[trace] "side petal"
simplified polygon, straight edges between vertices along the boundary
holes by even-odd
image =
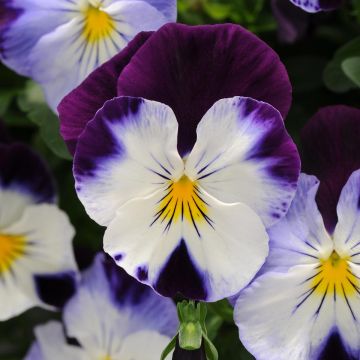
[[[25,360],[61,360],[65,359],[70,360],[84,360],[88,359],[87,354],[81,348],[67,344],[62,324],[55,321],[51,321],[44,325],[38,326],[35,329],[36,341],[31,348],[28,354],[26,355]]]
[[[320,213],[317,207],[315,199],[319,185],[319,181],[313,176],[302,174],[301,173],[296,194],[288,212],[285,217],[269,229],[270,245],[270,253],[265,265],[266,269],[286,271],[291,267],[300,264],[306,264],[317,263],[319,258],[328,258],[333,250],[333,242],[326,230]]]
[[[168,22],[176,22],[177,16],[177,4],[176,0],[143,0],[145,1],[162,13],[163,13],[166,18],[167,18]]]
[[[118,96],[136,96],[161,102],[171,107],[179,122],[179,151],[182,156],[189,152],[195,143],[196,137],[196,126],[209,108],[219,99],[237,96],[248,96],[271,104],[280,111],[283,116],[287,114],[291,100],[291,88],[286,71],[278,56],[263,42],[255,36],[238,25],[229,24],[198,26],[188,26],[180,24],[167,24],[154,34],[133,57],[129,64],[121,73],[118,80]]]
[[[114,217],[117,209],[127,201],[135,197],[146,196],[161,188],[166,188],[171,177],[177,178],[183,170],[183,162],[178,154],[176,149],[177,133],[177,123],[174,115],[170,108],[162,104],[138,98],[131,98],[123,97],[108,101],[87,126],[85,131],[80,136],[74,160],[74,172],[77,193],[90,217],[102,225],[108,225]]]
[[[58,106],[58,110],[61,124],[61,133],[71,153],[74,154],[78,138],[84,129],[87,123],[93,118],[95,114],[104,104],[108,100],[117,96],[117,80],[120,73],[129,62],[132,57],[153,33],[145,33],[145,32],[138,35],[130,42],[126,48],[107,62],[99,67],[74,90],[67,95]]]
[[[339,7],[340,7],[343,2],[343,0],[290,0],[293,4],[297,6],[310,13],[313,13],[321,11],[326,11],[333,10]]]
[[[218,100],[205,115],[197,127],[197,141],[186,162],[186,174],[192,179],[198,181],[202,188],[219,200],[230,203],[241,202],[251,207],[262,219],[267,228],[285,215],[295,194],[297,181],[300,170],[300,162],[298,153],[295,145],[285,129],[280,113],[270,105],[250,98],[236,97],[235,98]]]
[[[316,359],[335,324],[333,297],[329,296],[323,297],[311,291],[310,283],[305,280],[313,274],[314,267],[310,265],[293,267],[288,273],[274,273],[270,272],[260,277],[241,293],[236,303],[234,316],[235,322],[239,328],[240,338],[247,349],[259,360],[303,360]]]
[[[0,145],[0,186],[1,190],[15,192],[31,198],[33,203],[53,203],[55,200],[55,187],[52,175],[44,161],[35,153],[31,149],[24,145],[15,143],[10,145]]]
[[[5,17],[5,26],[0,26],[0,60],[9,67],[24,76],[31,76],[32,69],[29,63],[29,55],[40,38],[44,35],[49,33],[72,18],[73,14],[74,6],[73,2],[67,1],[51,0],[47,1],[31,0],[5,0],[0,6],[0,11]]]
[[[357,170],[352,174],[342,190],[337,207],[338,223],[334,232],[334,239],[335,247],[339,255],[342,256],[350,257],[349,261],[360,264],[360,170]]]
[[[268,252],[268,238],[260,219],[250,208],[243,204],[225,204],[220,202],[203,192],[194,203],[178,200],[166,210],[159,210],[159,202],[165,193],[161,190],[148,198],[141,198],[128,202],[119,209],[115,218],[109,225],[104,238],[104,249],[131,275],[151,286],[163,296],[171,297],[180,293],[188,298],[197,300],[216,301],[235,294],[249,282],[262,265]]]
[[[309,174],[315,175],[320,181],[320,186],[317,198],[319,209],[324,219],[325,225],[329,232],[333,232],[337,222],[337,216],[336,209],[341,191],[351,174],[356,170],[360,168],[360,149],[358,141],[360,137],[360,109],[350,107],[341,105],[331,106],[320,109],[310,120],[304,128],[301,134],[302,146],[303,151],[302,154],[303,171]]]

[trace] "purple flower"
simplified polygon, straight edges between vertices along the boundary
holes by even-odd
[[[9,67],[21,74],[32,78],[42,85],[49,105],[54,109],[65,95],[79,84],[89,73],[123,49],[134,36],[141,31],[155,30],[167,22],[176,20],[176,0],[81,0],[0,0],[0,60]]]
[[[65,98],[59,108],[63,136],[74,153],[74,173],[77,193],[87,212],[96,222],[107,227],[104,240],[106,251],[130,274],[165,296],[173,296],[179,292],[188,298],[213,301],[235,294],[249,282],[264,262],[268,249],[265,228],[275,223],[286,213],[295,192],[299,169],[299,160],[296,147],[285,130],[281,114],[286,115],[290,105],[291,91],[286,72],[278,57],[268,46],[239,26],[225,25],[191,27],[169,23],[154,34],[141,34],[121,53],[89,76],[84,83]]]
[[[52,177],[42,160],[26,146],[17,143],[13,144],[0,144],[0,279],[0,292],[1,302],[0,319],[4,320],[17,315],[34,306],[61,306],[65,297],[71,294],[77,269],[73,255],[71,242],[74,234],[74,230],[65,214],[55,205],[55,191]],[[49,282],[55,285],[49,294]],[[64,291],[61,295],[58,291],[59,287]]]
[[[303,131],[304,155],[305,169],[319,177],[303,174],[301,175],[296,195],[287,215],[269,230],[270,242],[270,252],[260,276],[246,289],[240,293],[235,309],[235,320],[239,328],[241,339],[249,351],[258,359],[275,360],[296,359],[300,360],[338,358],[359,358],[360,352],[359,340],[360,334],[359,318],[360,312],[360,161],[358,146],[360,126],[360,110],[343,106],[332,106],[320,110],[310,121]]]
[[[64,359],[74,360],[101,359],[158,360],[163,350],[171,339],[175,335],[178,324],[175,304],[171,300],[163,298],[157,295],[148,287],[139,283],[130,277],[122,270],[113,264],[112,260],[106,259],[104,254],[99,254],[91,268],[84,273],[82,281],[75,294],[64,307],[64,320],[65,330],[60,322],[53,321],[35,328],[36,340],[25,359],[30,360]],[[67,340],[71,338],[71,343]]]

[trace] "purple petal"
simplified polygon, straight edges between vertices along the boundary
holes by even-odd
[[[97,111],[103,106],[105,102],[117,96],[117,80],[119,75],[129,62],[133,56],[152,34],[151,32],[143,32],[134,38],[124,50],[93,72],[86,80],[62,100],[58,108],[61,125],[61,133],[71,153],[74,154],[78,138],[88,122],[92,119]]]
[[[238,25],[227,24],[223,25],[199,26],[193,27],[180,24],[167,24],[154,34],[133,57],[129,64],[120,75],[118,82],[118,96],[122,95],[140,97],[165,103],[173,109],[179,122],[179,150],[182,155],[191,149],[196,139],[196,126],[208,109],[219,99],[237,96],[246,96],[269,103],[279,110],[284,117],[287,113],[291,102],[291,86],[289,82],[287,73],[277,54],[263,42],[255,36]]]
[[[320,185],[317,197],[317,201],[319,209],[323,217],[325,225],[329,232],[332,232],[337,222],[337,216],[336,209],[340,194],[343,187],[352,173],[356,170],[360,168],[360,148],[359,144],[360,134],[360,110],[355,108],[340,105],[322,108],[313,116],[303,130],[301,135],[303,148],[303,171],[307,173],[315,175],[320,181]]]
[[[0,187],[3,189],[11,190],[25,193],[31,195],[35,203],[52,203],[55,199],[55,188],[53,179],[46,165],[40,157],[29,148],[21,144],[14,144],[10,145],[0,145]]]

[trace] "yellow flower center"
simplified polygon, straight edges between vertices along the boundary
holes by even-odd
[[[115,30],[115,26],[114,21],[109,14],[103,11],[98,7],[95,7],[90,4],[84,12],[85,22],[83,32],[84,37],[91,43],[95,43],[105,38],[111,37],[112,34]]]
[[[166,227],[167,229],[174,223],[180,220],[182,221],[186,220],[191,223],[192,223],[198,233],[197,224],[206,221],[212,226],[212,221],[208,216],[208,204],[203,200],[200,189],[199,189],[196,181],[191,181],[185,174],[177,181],[170,181],[166,191],[166,193],[159,203],[154,219],[153,223],[157,221],[163,222],[166,221]]]
[[[24,255],[25,251],[26,239],[22,236],[16,236],[12,235],[0,234],[0,274],[4,273],[9,270],[15,261],[19,258]]]
[[[354,295],[357,293],[360,283],[358,278],[352,274],[348,261],[348,257],[341,258],[335,250],[327,260],[320,260],[320,264],[317,275],[313,278],[312,286],[317,294],[324,296],[328,294],[335,296],[342,296],[346,297]]]

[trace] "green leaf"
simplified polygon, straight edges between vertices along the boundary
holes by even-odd
[[[18,98],[18,104],[21,110],[26,113],[28,118],[39,127],[41,137],[49,148],[59,157],[64,159],[71,160],[71,156],[68,151],[64,142],[60,135],[60,129],[58,117],[50,110],[46,103],[40,86],[31,81],[28,81],[24,90]]]
[[[161,356],[160,360],[165,360],[167,356],[171,353],[171,351],[175,348],[177,339],[177,335],[175,335],[167,346],[162,353]]]
[[[207,360],[218,360],[218,353],[216,348],[210,340],[205,334],[203,338],[205,350]]]
[[[232,11],[232,5],[227,4],[215,3],[205,2],[204,5],[204,9],[208,15],[212,18],[217,21],[220,21],[224,20],[229,17]]]
[[[334,57],[332,61],[328,63],[324,71],[323,77],[325,85],[331,90],[338,93],[342,93],[358,87],[357,86],[356,83],[353,82],[345,73],[342,67],[342,63],[349,58],[358,57],[360,56],[360,38],[359,36],[342,47],[336,52]]]
[[[359,87],[360,87],[360,55],[359,57],[355,57],[349,58],[343,61],[341,65],[341,67],[347,77],[354,83]]]

